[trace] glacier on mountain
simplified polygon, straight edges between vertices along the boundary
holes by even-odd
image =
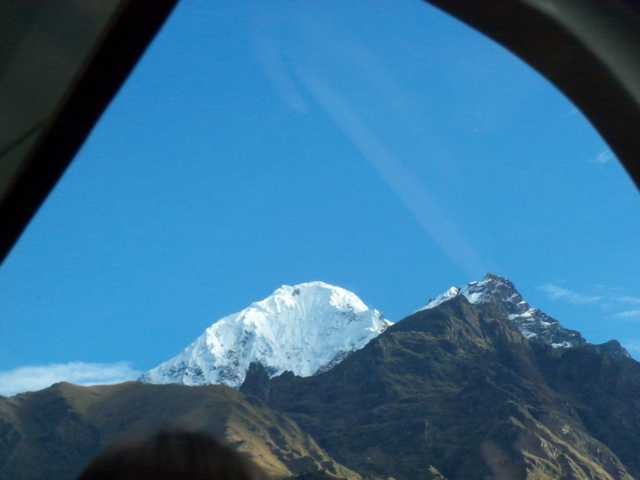
[[[187,385],[224,384],[238,388],[243,382],[250,364],[255,361],[261,363],[273,377],[289,370],[299,376],[309,376],[332,367],[351,352],[361,348],[392,324],[377,310],[368,308],[353,292],[322,282],[309,282],[292,286],[284,285],[263,300],[254,303],[239,312],[218,320],[180,354],[146,372],[139,380],[150,383],[179,383]]]

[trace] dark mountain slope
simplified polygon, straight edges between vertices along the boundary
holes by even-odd
[[[62,383],[41,391],[8,398],[0,398],[0,479],[74,479],[80,471],[101,449],[115,441],[147,435],[164,426],[208,431],[246,452],[274,478],[286,478],[307,472],[325,472],[325,478],[360,478],[356,474],[335,463],[316,443],[285,415],[273,411],[260,402],[247,401],[238,391],[223,386],[189,387],[177,385],[151,385],[132,382],[113,386],[81,387]]]
[[[448,479],[521,478],[630,479],[632,473],[639,474],[632,463],[625,466],[611,449],[594,437],[603,438],[603,432],[590,432],[593,422],[570,404],[569,389],[557,389],[556,380],[548,378],[554,362],[564,364],[563,357],[573,349],[560,351],[527,341],[498,306],[491,303],[472,305],[461,295],[434,308],[419,312],[392,327],[329,372],[309,378],[299,378],[289,374],[272,379],[264,395],[269,404],[291,416],[338,460],[360,472],[406,479],[422,478],[434,466]]]
[[[539,352],[539,362],[545,373],[545,377],[554,390],[562,394],[566,402],[570,404],[592,435],[610,447],[636,477],[640,477],[640,364],[627,356],[618,342],[613,341],[603,345],[588,345],[564,351],[559,355],[549,355],[549,352]]]

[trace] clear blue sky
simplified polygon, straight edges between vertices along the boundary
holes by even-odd
[[[565,97],[524,63],[469,28],[418,1],[288,2],[219,2],[183,1],[102,119],[64,177],[0,270],[0,337],[0,370],[53,363],[130,361],[134,369],[146,369],[178,352],[214,320],[268,294],[281,284],[320,279],[350,289],[395,321],[451,285],[459,285],[493,271],[511,278],[528,300],[595,342],[616,338],[640,353],[639,194],[595,130]]]

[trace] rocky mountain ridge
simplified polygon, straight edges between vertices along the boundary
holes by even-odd
[[[431,300],[423,309],[432,308],[459,295],[464,296],[471,304],[491,303],[500,306],[503,311],[526,338],[544,343],[556,348],[569,348],[585,344],[587,342],[578,331],[567,329],[561,326],[560,322],[538,309],[531,306],[521,295],[510,280],[491,273],[489,273],[480,281],[471,282],[462,288],[452,287],[435,299]]]
[[[369,307],[351,291],[322,282],[308,282],[291,286],[284,285],[263,300],[253,303],[241,311],[218,320],[181,353],[145,373],[140,380],[147,383],[178,383],[190,385],[222,384],[237,388],[243,383],[251,362],[260,362],[273,377],[288,371],[304,377],[328,371],[353,352],[359,350],[393,324],[377,310]],[[420,311],[434,308],[459,296],[464,296],[471,304],[492,304],[515,325],[527,339],[562,349],[585,345],[586,341],[579,332],[564,328],[559,321],[529,304],[508,279],[489,273],[482,280],[472,282],[460,288],[452,287],[425,305]],[[628,356],[627,352],[620,346],[618,353]]]
[[[289,415],[337,460],[362,474],[400,479],[421,478],[433,467],[446,479],[587,479],[628,480],[640,477],[640,363],[620,353],[617,341],[601,345],[582,344],[562,349],[524,336],[499,303],[472,303],[463,295],[457,295],[435,307],[419,311],[396,324],[327,373],[306,378],[286,374],[261,382],[258,366],[240,390]]]
[[[448,292],[406,318],[388,327],[329,368],[307,376],[288,371],[276,375],[255,356],[247,368],[239,389],[218,385],[156,385],[132,382],[114,386],[82,387],[64,384],[39,392],[0,399],[0,479],[71,479],[92,456],[113,441],[169,425],[208,431],[247,453],[275,479],[413,480],[422,478],[444,480],[524,479],[529,480],[632,480],[640,477],[640,365],[615,340],[595,346],[535,312],[522,316],[531,309],[506,279],[489,275],[482,280]],[[561,334],[576,343],[558,345]]]

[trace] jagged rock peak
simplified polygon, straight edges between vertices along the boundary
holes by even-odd
[[[563,328],[558,321],[540,310],[532,307],[520,294],[513,283],[508,279],[489,272],[482,280],[470,282],[462,288],[452,287],[442,294],[428,302],[421,310],[431,309],[462,294],[471,304],[494,304],[514,323],[525,337],[531,340],[541,341],[555,348],[569,348],[587,343],[579,332]]]
[[[391,325],[378,310],[370,308],[351,291],[319,281],[292,285],[283,285],[266,298],[253,303],[241,311],[216,321],[198,338],[181,353],[147,372],[141,377],[142,381],[152,383],[180,383],[188,385],[221,384],[238,387],[242,384],[251,363],[256,362],[262,364],[271,377],[289,371],[299,376],[308,376],[327,370],[351,352],[361,348]]]

